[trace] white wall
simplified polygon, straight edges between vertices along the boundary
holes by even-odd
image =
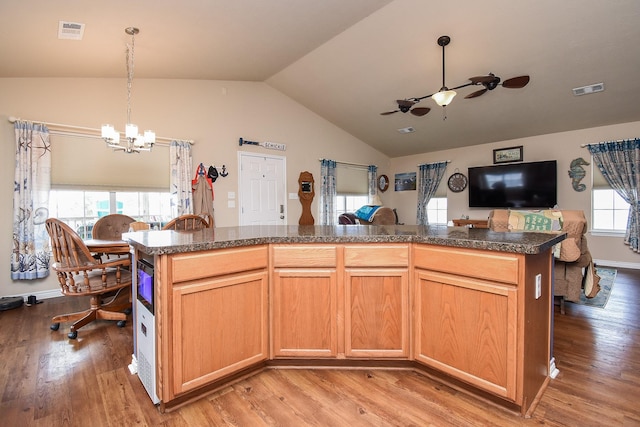
[[[297,193],[299,172],[310,171],[318,181],[320,173],[319,158],[366,164],[376,164],[383,170],[388,168],[389,158],[375,150],[263,83],[219,81],[151,80],[134,80],[132,96],[132,121],[144,129],[153,128],[158,136],[196,140],[193,150],[194,167],[199,163],[220,167],[225,163],[229,176],[215,182],[215,220],[218,227],[238,225],[238,208],[227,208],[227,192],[237,192],[237,154],[239,150],[287,156],[287,193]],[[11,282],[9,263],[12,246],[12,205],[14,160],[14,143],[13,128],[6,118],[10,116],[98,129],[104,123],[111,123],[122,131],[126,120],[126,79],[0,79],[0,196],[5,202],[0,207],[0,256],[0,296],[19,295],[57,290],[58,286],[53,276],[41,281]],[[286,144],[286,151],[274,151],[255,146],[238,146],[239,137],[254,141],[272,141]],[[287,223],[297,224],[302,211],[299,200],[287,200]],[[96,145],[96,156],[125,156],[104,148],[104,144],[98,140],[92,140]],[[312,207],[313,215],[317,218],[317,194]],[[144,153],[138,156],[142,165],[145,160]]]
[[[452,160],[440,185],[446,189],[448,201],[448,219],[459,218],[463,215],[468,216],[472,219],[487,219],[490,209],[468,208],[468,189],[456,194],[448,190],[446,180],[457,169],[466,175],[468,167],[489,165],[493,164],[493,149],[519,146],[523,146],[523,160],[527,162],[556,159],[558,163],[558,203],[560,208],[583,210],[590,224],[591,202],[591,166],[587,167],[587,175],[582,181],[588,188],[582,192],[576,192],[573,188],[568,173],[570,164],[573,159],[581,157],[591,163],[590,155],[587,148],[581,147],[582,144],[640,137],[640,122],[593,128],[505,141],[464,148],[455,149],[391,159],[391,173],[389,177],[393,180],[393,174],[397,173],[417,171],[419,164],[439,161]],[[624,245],[622,237],[598,236],[589,233],[588,238],[589,248],[595,260],[614,266],[640,268],[640,255],[630,250]],[[408,224],[416,224],[417,191],[394,192],[392,186],[386,193],[392,205],[397,208],[400,220]]]

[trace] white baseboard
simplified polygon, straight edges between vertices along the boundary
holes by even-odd
[[[549,364],[549,376],[553,379],[555,379],[559,373],[559,371],[556,366],[555,361],[555,357],[552,357]]]
[[[35,292],[30,293],[26,294],[11,295],[10,297],[22,297],[26,303],[28,296],[33,295],[35,296],[37,300],[40,300],[58,297],[64,296],[59,289],[53,289],[55,290],[50,290]]]
[[[612,267],[624,268],[633,269],[640,269],[640,263],[621,262],[617,261],[607,260],[594,259],[593,262],[597,265]]]
[[[132,354],[132,360],[131,364],[128,365],[128,368],[130,372],[132,375],[137,374],[138,370],[138,366],[137,359],[135,355],[136,354]]]

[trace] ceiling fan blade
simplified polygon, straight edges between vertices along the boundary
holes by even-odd
[[[389,111],[381,113],[379,114],[384,115],[390,115],[398,112],[401,110],[396,110],[392,111]]]
[[[530,79],[531,78],[528,75],[522,76],[512,78],[505,80],[502,84],[503,87],[508,88],[521,88],[525,86],[529,83]]]
[[[417,108],[413,108],[410,112],[412,112],[410,113],[416,116],[423,116],[430,112],[430,108],[426,107],[415,107]]]
[[[465,95],[465,99],[468,99],[477,97],[482,95],[489,90],[485,88],[472,93],[466,96]]]

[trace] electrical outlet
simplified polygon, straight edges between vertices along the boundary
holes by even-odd
[[[535,277],[535,299],[539,299],[541,297],[542,293],[542,279],[541,274],[537,274]]]

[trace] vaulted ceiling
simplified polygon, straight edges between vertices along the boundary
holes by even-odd
[[[380,151],[392,157],[585,128],[640,120],[640,3],[636,0],[542,0],[523,2],[504,0],[485,2],[466,0],[436,2],[421,0],[151,0],[92,2],[77,0],[32,0],[0,3],[0,77],[125,77],[124,45],[131,40],[123,31],[129,25],[141,28],[136,40],[135,78],[159,78],[263,81]],[[436,42],[441,34],[452,37],[446,49],[446,85],[452,87],[467,83],[471,77],[493,73],[503,79],[529,74],[531,82],[521,90],[498,87],[477,98],[465,99],[478,86],[463,87],[445,112],[430,99],[424,99],[416,106],[432,108],[423,117],[401,112],[385,116],[379,114],[397,108],[396,100],[425,96],[439,90],[442,85],[442,49]],[[58,39],[59,20],[86,24],[82,41]],[[571,89],[603,82],[605,91],[576,97]],[[413,127],[414,133],[402,134],[398,129]]]

